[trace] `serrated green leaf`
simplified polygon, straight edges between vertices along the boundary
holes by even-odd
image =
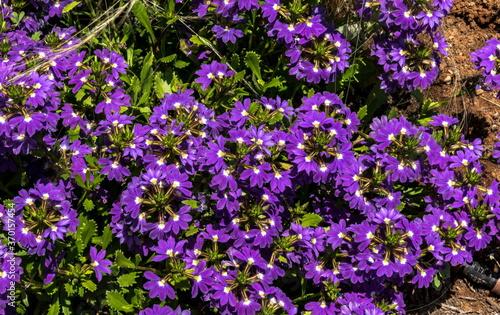
[[[301,221],[301,225],[304,227],[310,227],[310,226],[314,227],[318,226],[318,225],[322,220],[321,216],[317,215],[319,214],[311,213],[309,213],[304,215]]]
[[[229,63],[233,68],[238,69],[239,69],[240,61],[240,56],[237,54],[235,53],[234,52],[229,60]]]
[[[133,311],[133,306],[127,302],[121,293],[116,291],[110,291],[106,292],[106,299],[108,306],[117,311],[120,311],[129,312]]]
[[[247,96],[249,95],[248,91],[244,90],[246,89],[241,88],[237,88],[233,90],[234,94],[242,96]]]
[[[122,287],[128,287],[136,283],[135,279],[137,278],[137,272],[133,272],[119,276],[117,280],[118,284]]]
[[[276,123],[281,121],[283,117],[283,115],[284,114],[278,113],[276,114],[270,119],[268,123],[270,124],[268,125],[271,125],[276,124]]]
[[[134,289],[134,294],[131,301],[133,305],[142,305],[145,298],[145,291],[141,289],[136,289],[138,288]]]
[[[103,234],[101,238],[101,244],[102,249],[106,249],[106,248],[112,240],[113,234],[110,226],[108,225],[106,225],[103,231]]]
[[[88,290],[92,292],[94,292],[96,290],[97,286],[94,282],[90,280],[85,280],[87,281],[82,282],[82,286],[86,288]]]
[[[90,199],[86,199],[83,204],[84,208],[86,211],[90,211],[94,209],[95,206],[92,200]]]
[[[429,122],[433,121],[434,120],[430,117],[422,119],[420,119],[418,121],[419,125],[424,126],[429,126]]]
[[[288,261],[286,257],[279,255],[278,258],[278,260],[286,264],[288,263]]]
[[[77,230],[76,235],[76,242],[77,248],[79,253],[82,253],[83,249],[87,246],[88,243],[92,238],[97,229],[97,226],[94,220],[92,220],[85,222],[81,223]]]
[[[260,107],[260,103],[256,102],[252,102],[249,108],[249,113],[252,113],[250,114],[255,115]]]
[[[122,252],[120,251],[116,251],[115,262],[116,265],[120,267],[127,268],[135,268],[136,266],[130,259],[126,258]]]
[[[397,118],[399,115],[398,111],[393,107],[392,109],[391,107],[391,109],[387,116],[388,116],[388,119]]]
[[[62,11],[63,15],[65,13],[67,13],[77,6],[77,5],[81,3],[81,1],[74,1],[70,3],[65,6]]]
[[[171,54],[171,55],[161,58],[158,60],[159,62],[168,63],[172,62],[175,58],[176,60],[177,55],[175,54]]]
[[[186,230],[185,235],[187,237],[194,235],[199,231],[198,227],[197,227],[193,225],[192,225]]]
[[[150,19],[148,15],[147,10],[143,3],[141,1],[137,1],[132,8],[132,11],[141,24],[145,27],[148,32],[153,40],[153,41],[157,41],[153,30],[151,24]]]
[[[193,35],[190,39],[191,42],[196,45],[206,45],[207,42],[210,43],[208,40],[198,35]]]
[[[348,82],[351,80],[357,81],[355,76],[359,73],[359,64],[353,64],[342,74],[342,78],[341,81],[344,82]]]
[[[141,82],[143,83],[151,76],[153,72],[152,68],[153,60],[153,53],[150,51],[146,56],[143,61],[143,66],[141,70],[140,77]]]
[[[174,68],[175,67],[179,69],[182,69],[188,66],[189,64],[190,63],[180,60],[176,60],[174,64]]]
[[[285,81],[282,77],[278,76],[276,77],[274,77],[271,81],[264,84],[262,88],[264,91],[269,88],[276,87],[281,87]]]
[[[47,315],[59,315],[60,309],[59,300],[56,300],[56,302],[52,304],[49,308]]]
[[[366,105],[362,107],[361,107],[357,113],[358,119],[362,120],[366,115],[367,113],[367,105]]]
[[[141,113],[150,113],[152,112],[150,108],[148,107],[141,107],[140,110]],[[142,99],[142,97],[140,103],[145,102]],[[146,94],[149,96],[149,93]]]
[[[260,67],[260,56],[256,53],[252,51],[248,51],[246,55],[244,60],[246,65],[249,67],[252,72],[257,78],[258,80],[262,80],[261,72]]]
[[[236,83],[240,81],[244,76],[246,72],[246,71],[242,70],[244,71],[240,71],[233,76],[233,83]]]
[[[199,202],[196,200],[184,200],[180,203],[187,205],[188,205],[193,209],[199,208]]]
[[[167,93],[170,94],[172,94],[171,86],[158,75],[156,75],[155,80],[155,90],[159,99],[163,98]]]
[[[435,274],[433,277],[433,281],[432,284],[435,289],[439,291],[441,288],[441,284],[442,286],[440,279],[438,278],[440,278],[439,274]]]
[[[73,284],[69,283],[65,283],[64,285],[65,289],[69,296],[70,295],[71,295],[75,293],[76,292],[74,288]]]
[[[371,149],[367,146],[360,146],[362,147],[358,147],[354,149],[354,151],[359,152],[365,152],[370,150]]]

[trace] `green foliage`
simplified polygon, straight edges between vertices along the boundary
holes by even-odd
[[[137,0],[133,6],[132,11],[141,24],[142,24],[147,31],[151,37],[153,41],[156,41],[156,38],[155,33],[152,27],[149,15],[145,6],[141,1],[142,0]]]
[[[118,250],[115,255],[115,263],[118,267],[127,268],[134,268],[137,266],[131,260],[125,257],[122,251]]]
[[[116,291],[107,291],[106,294],[106,301],[108,306],[114,310],[119,311],[125,312],[126,313],[130,313],[134,311],[133,305],[127,302],[124,297],[120,292]]]
[[[301,225],[305,227],[314,227],[318,226],[321,221],[322,221],[322,217],[314,213],[309,213],[305,215],[304,215],[301,221]]]
[[[76,236],[76,248],[78,249],[78,253],[82,253],[83,251],[87,246],[87,245],[97,231],[97,225],[95,221],[93,220],[88,221],[80,219],[82,220],[82,221],[80,225],[77,229]]]

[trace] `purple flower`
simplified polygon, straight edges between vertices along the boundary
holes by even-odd
[[[269,0],[262,4],[261,8],[263,12],[263,17],[267,17],[269,23],[273,23],[276,19],[279,13],[279,11],[281,7],[281,1],[279,0]]]
[[[41,113],[33,112],[35,113],[28,113],[23,116],[15,116],[9,120],[9,125],[13,128],[17,126],[17,131],[21,134],[27,134],[31,137],[38,131],[44,129],[45,115]]]
[[[224,43],[230,42],[235,44],[238,37],[239,38],[243,37],[243,32],[240,30],[233,28],[231,28],[227,26],[223,27],[219,25],[214,25],[211,30],[215,32],[217,38],[221,38]]]
[[[113,161],[109,159],[105,158],[101,158],[97,161],[100,165],[104,166],[100,171],[100,173],[107,176],[109,180],[113,180],[114,179],[119,182],[123,181],[123,178],[132,175],[127,167],[121,165],[117,160]]]
[[[201,70],[194,72],[199,76],[195,82],[202,84],[202,89],[205,90],[214,80],[217,82],[221,82],[225,77],[229,77],[235,75],[234,71],[227,71],[228,67],[226,64],[222,64],[216,61],[212,61],[211,65],[203,64],[201,66]]]
[[[266,171],[270,171],[272,169],[268,162],[263,164],[251,167],[241,172],[240,179],[244,180],[249,179],[251,187],[252,186],[262,187],[264,183],[266,183],[270,180],[270,176],[269,175]]]
[[[169,237],[167,241],[159,240],[158,246],[151,248],[158,254],[151,261],[162,261],[166,259],[175,258],[182,258],[184,251],[184,246],[186,242],[185,240],[183,241],[176,242],[173,237]]]
[[[152,308],[147,308],[143,310],[139,311],[139,315],[189,315],[192,313],[188,310],[182,310],[179,305],[179,307],[178,307],[174,310],[168,306],[164,306],[162,307],[159,305],[155,304]]]
[[[92,72],[93,71],[89,69],[85,69],[77,73],[70,79],[68,83],[70,84],[74,84],[75,85],[72,90],[73,93],[77,93],[83,86],[89,82],[89,77]]]
[[[97,50],[93,52],[108,66],[112,73],[113,78],[118,79],[119,77],[119,73],[126,73],[126,69],[128,66],[121,55],[115,52],[110,51],[106,49],[101,50]]]
[[[112,265],[112,262],[110,260],[104,259],[106,255],[106,251],[102,250],[98,252],[96,248],[91,246],[90,251],[90,256],[91,264],[99,283],[102,279],[102,274],[106,274],[104,273],[110,274],[111,270],[108,266]]]
[[[159,276],[154,273],[150,271],[145,271],[144,277],[150,281],[146,282],[143,287],[150,291],[149,296],[151,298],[157,297],[163,302],[167,297],[172,300],[175,299],[175,291],[164,278],[160,278]]]

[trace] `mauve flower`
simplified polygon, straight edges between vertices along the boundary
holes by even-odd
[[[230,42],[235,44],[238,37],[239,38],[243,37],[243,32],[240,30],[233,28],[231,28],[227,26],[223,27],[219,25],[214,25],[211,30],[215,32],[217,38],[221,38],[224,43]]]
[[[91,264],[99,283],[102,279],[102,274],[106,274],[104,273],[110,274],[111,270],[108,266],[112,265],[112,262],[110,260],[104,259],[106,255],[106,251],[102,250],[98,252],[96,248],[92,246],[90,249],[90,256]]]
[[[234,71],[227,71],[228,67],[226,64],[222,64],[216,61],[212,61],[211,65],[203,64],[201,65],[201,69],[195,72],[199,77],[194,81],[202,84],[202,89],[204,90],[214,81],[220,81],[227,77],[233,76],[235,74]]]
[[[146,282],[143,287],[145,289],[150,291],[149,296],[151,298],[157,297],[163,302],[167,297],[172,300],[175,299],[175,291],[164,278],[160,278],[159,276],[154,273],[150,271],[145,271],[144,277],[150,281]]]

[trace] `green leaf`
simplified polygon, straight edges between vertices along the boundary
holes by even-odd
[[[170,94],[172,94],[171,86],[165,81],[157,74],[155,77],[155,90],[159,99],[163,98],[167,93]]]
[[[367,105],[366,105],[362,107],[361,107],[358,112],[357,114],[358,118],[359,119],[361,120],[366,116],[367,112]]]
[[[435,289],[439,291],[440,290],[442,285],[440,279],[438,278],[440,278],[439,274],[435,274],[433,277],[433,280],[432,285]]]
[[[77,6],[77,5],[81,3],[81,1],[74,1],[70,3],[65,6],[62,11],[63,15],[65,13],[67,13]]]
[[[136,266],[130,259],[126,258],[122,252],[120,251],[116,251],[115,262],[116,265],[120,267],[127,268],[135,268]]]
[[[281,255],[279,255],[278,258],[278,260],[286,264],[288,263],[288,261],[286,257]]]
[[[318,215],[314,213],[309,213],[305,215],[304,215],[301,221],[302,221],[301,224],[303,227],[307,227],[311,226],[313,227],[318,226],[318,225],[322,220],[321,216]]]
[[[116,291],[108,291],[107,293],[106,291],[106,296],[107,304],[113,309],[117,311],[120,311],[129,312],[133,311],[133,306],[127,302],[121,293]]]
[[[161,58],[158,60],[159,62],[168,63],[172,62],[175,58],[176,60],[177,55],[175,54],[171,54],[171,55]]]
[[[97,286],[94,282],[90,280],[85,280],[87,281],[82,282],[82,286],[88,290],[92,292],[94,292],[96,290]]]
[[[151,25],[150,19],[148,15],[147,10],[143,3],[141,1],[137,1],[133,7],[132,6],[132,11],[141,24],[145,27],[148,32],[153,40],[154,41],[156,41],[156,36],[155,38],[154,32]]]
[[[79,253],[82,253],[83,249],[86,247],[88,243],[92,238],[97,229],[96,228],[97,226],[94,220],[90,220],[86,222],[83,222],[78,228],[76,234],[76,242],[77,248]]]
[[[285,81],[282,77],[278,76],[276,77],[274,77],[271,81],[264,84],[262,88],[264,91],[269,88],[276,87],[281,87]]]
[[[261,72],[260,67],[260,56],[256,53],[252,51],[248,51],[246,55],[244,60],[246,65],[251,69],[252,73],[256,76],[258,80],[262,80]]]
[[[370,150],[371,149],[367,146],[360,146],[362,147],[358,147],[354,149],[354,151],[359,152],[365,152]]]
[[[388,115],[388,119],[396,118],[399,117],[399,114],[397,110],[393,107],[393,109],[392,107]]]
[[[59,315],[60,309],[59,300],[56,300],[56,302],[52,304],[49,308],[47,315]]]
[[[134,305],[142,305],[145,299],[144,293],[145,291],[141,289],[136,289],[138,288],[134,289],[134,294],[131,301]]]
[[[193,225],[192,225],[186,230],[185,235],[187,237],[194,235],[199,231],[198,227],[197,227]]]
[[[95,206],[92,200],[90,199],[86,199],[83,204],[84,208],[86,211],[90,211],[94,209]]]
[[[246,72],[246,71],[242,70],[244,71],[240,71],[236,73],[233,77],[233,83],[236,83],[240,81],[244,76]]]
[[[187,205],[188,205],[193,209],[195,209],[199,208],[199,202],[196,200],[184,200],[180,203]]]
[[[249,109],[249,113],[253,114],[251,115],[256,115],[256,114],[260,107],[260,103],[256,102],[252,102],[250,105]]]
[[[206,45],[207,42],[210,43],[208,40],[198,35],[193,35],[190,39],[191,42],[196,45],[200,45],[201,46]]]
[[[137,272],[133,272],[119,276],[117,280],[118,284],[122,287],[128,287],[136,283],[135,279],[137,278]]]
[[[146,56],[144,59],[143,64],[143,66],[141,70],[140,77],[141,83],[143,83],[150,77],[153,72],[152,68],[153,60],[154,57],[152,51],[150,51]]]
[[[189,64],[190,63],[180,60],[176,60],[174,64],[174,68],[175,67],[179,69],[182,69],[188,66]]]
[[[102,249],[106,249],[113,239],[113,232],[111,231],[111,227],[108,225],[107,224],[104,228],[104,229],[102,232],[102,236],[100,237],[101,241],[101,245]]]
[[[268,123],[270,125],[272,125],[282,120],[283,116],[281,113],[278,113],[274,115],[275,116],[271,118]]]
[[[83,180],[81,175],[79,174],[75,174],[74,177],[75,180],[80,187],[85,188],[86,188],[86,186]]]
[[[72,283],[65,283],[64,285],[65,289],[69,296],[70,295],[71,295],[75,293],[76,292]]]

